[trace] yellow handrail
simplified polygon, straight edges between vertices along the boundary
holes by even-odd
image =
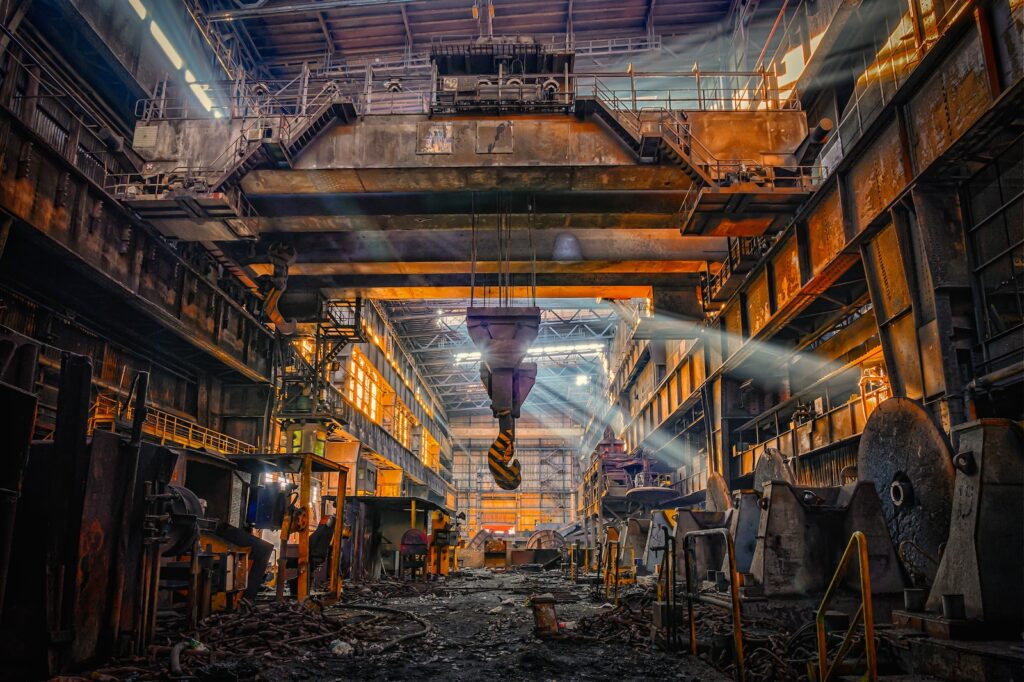
[[[150,407],[147,411],[143,427],[144,432],[158,438],[161,443],[171,442],[188,447],[205,447],[226,454],[250,454],[256,452],[256,447],[240,440],[180,418],[172,414]],[[97,398],[93,407],[90,427],[94,429],[99,421],[110,421],[115,428],[118,420],[131,420],[133,413],[132,405],[125,406],[114,397],[100,394]]]
[[[873,682],[878,679],[874,632],[873,612],[867,541],[863,532],[855,530],[845,549],[835,573],[816,613],[816,626],[819,666],[818,682],[828,682],[852,646],[852,635],[862,618],[864,620],[866,656],[868,669],[864,678]],[[827,659],[827,648],[825,626],[825,612],[834,592],[840,583],[853,556],[853,551],[856,546],[859,566],[861,597],[861,604],[845,634],[835,659],[830,665]]]
[[[697,655],[696,636],[696,625],[694,617],[693,601],[696,593],[692,579],[691,556],[690,546],[696,538],[722,535],[726,541],[730,575],[730,583],[733,635],[738,680],[744,682],[746,677],[739,593],[740,578],[736,566],[734,539],[724,527],[687,532],[683,537],[683,542],[687,603],[690,632],[691,655]]]

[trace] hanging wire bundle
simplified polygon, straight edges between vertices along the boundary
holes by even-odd
[[[495,302],[498,307],[513,307],[518,302],[516,294],[515,281],[514,253],[515,249],[514,202],[512,196],[504,192],[496,192],[494,220],[497,256],[496,269],[496,295]],[[530,257],[529,305],[536,306],[536,249],[534,241],[534,231],[536,223],[536,206],[535,195],[530,195],[526,207],[526,229],[527,245]],[[475,306],[477,298],[477,274],[479,267],[479,219],[476,192],[471,194],[471,234],[470,257],[471,261],[470,306]],[[482,284],[480,298],[485,307],[489,304],[491,287]]]

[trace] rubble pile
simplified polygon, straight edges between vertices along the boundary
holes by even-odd
[[[114,680],[200,679],[245,679],[281,662],[313,658],[357,656],[384,652],[428,632],[431,625],[417,615],[399,609],[369,604],[340,604],[328,607],[316,600],[309,599],[302,603],[291,601],[254,603],[243,601],[235,612],[215,614],[203,620],[194,631],[175,636],[171,645],[150,647],[150,659],[126,661],[93,672],[91,679],[107,682]]]
[[[594,615],[583,618],[576,624],[574,638],[583,638],[596,639],[603,642],[620,641],[635,645],[651,644],[651,620],[650,611],[653,598],[651,591],[639,590],[620,595],[619,606],[603,609]]]

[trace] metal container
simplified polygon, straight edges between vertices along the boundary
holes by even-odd
[[[555,599],[552,594],[546,593],[547,594],[538,595],[531,597],[531,604],[533,608],[535,624],[535,633],[538,637],[543,638],[556,636],[559,630],[558,621],[555,609]]]
[[[948,620],[963,620],[966,618],[965,609],[965,602],[963,594],[942,594],[941,599],[943,617]]]
[[[904,606],[907,611],[916,612],[923,612],[925,609],[925,605],[927,597],[927,591],[920,588],[906,588],[904,591]]]

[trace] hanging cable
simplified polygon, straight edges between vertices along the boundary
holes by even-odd
[[[532,194],[528,209],[528,237],[531,260],[531,305],[536,307],[537,267],[536,251],[534,243],[534,230],[536,219],[536,195]]]
[[[470,307],[474,307],[475,297],[476,268],[477,266],[477,246],[476,223],[477,218],[475,206],[475,192],[471,192],[471,276]]]

